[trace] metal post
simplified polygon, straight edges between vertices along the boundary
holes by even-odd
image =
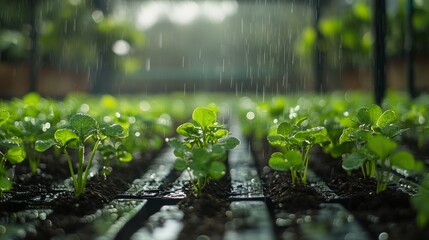
[[[38,67],[39,63],[38,56],[38,37],[36,16],[37,6],[37,0],[31,0],[29,5],[30,9],[30,23],[31,27],[30,36],[31,45],[29,63],[29,86],[28,91],[31,92],[36,92],[37,90]]]
[[[316,92],[319,93],[323,93],[324,89],[324,73],[323,68],[324,58],[323,53],[320,48],[320,44],[322,36],[320,31],[319,28],[319,22],[321,14],[321,0],[315,0],[315,11],[314,28],[316,32],[315,46],[314,59],[314,72]]]
[[[414,65],[414,49],[413,51],[414,45],[413,47],[414,31],[413,23],[414,7],[413,0],[407,0],[407,13],[406,36],[406,40],[405,44],[407,67],[408,90],[409,94],[411,98],[416,98],[417,94],[415,86]]]
[[[385,61],[385,44],[386,20],[386,7],[385,0],[373,0],[374,6],[374,23],[373,21],[375,41],[373,47],[374,69],[374,94],[376,103],[380,105],[384,99],[386,87]]]

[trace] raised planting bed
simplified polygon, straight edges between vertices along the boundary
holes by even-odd
[[[363,175],[360,168],[344,170],[349,166],[344,160],[351,152],[345,152],[335,157],[332,145],[326,143],[337,141],[345,128],[341,128],[338,138],[333,137],[332,126],[304,119],[286,125],[279,116],[276,121],[266,114],[267,119],[258,119],[262,126],[249,120],[258,115],[257,110],[244,110],[247,120],[243,120],[239,111],[229,115],[212,106],[201,108],[196,108],[192,115],[192,120],[176,122],[176,134],[171,131],[165,133],[146,137],[145,143],[154,146],[162,139],[161,146],[138,151],[127,149],[135,159],[114,165],[106,165],[105,148],[95,151],[93,163],[88,168],[88,180],[83,192],[77,197],[75,179],[70,177],[69,160],[63,149],[70,148],[70,158],[74,159],[79,156],[77,140],[63,141],[57,136],[56,140],[64,145],[58,153],[53,147],[45,151],[35,175],[28,165],[8,163],[7,167],[14,170],[13,188],[3,192],[1,200],[0,230],[1,238],[9,239],[272,239],[429,239],[429,228],[420,227],[416,221],[418,213],[413,206],[416,195],[421,194],[421,184],[424,174],[420,171],[406,171],[398,164],[388,170],[386,190],[379,190],[376,179]],[[120,144],[138,146],[142,128],[136,128],[139,123],[133,113],[127,113],[126,123],[120,126],[134,136],[129,142],[119,138]],[[90,150],[96,140],[117,132],[112,129],[102,135],[83,140],[86,153],[83,157],[87,159],[92,156]],[[269,108],[266,112],[279,113],[283,116],[295,116],[285,113],[286,104],[280,112]],[[291,112],[299,116],[309,111],[294,107]],[[284,170],[279,160],[296,162]],[[56,127],[54,131],[67,131],[66,123]],[[381,135],[376,126],[367,130],[375,135]],[[74,162],[72,166],[77,177],[79,169],[79,163]],[[149,123],[162,122],[169,118],[164,116]],[[248,119],[255,131],[246,131]],[[384,166],[377,161],[374,166],[376,171]],[[109,120],[112,116],[103,113],[101,119]],[[124,152],[118,151],[113,156],[125,157]],[[108,122],[110,127],[116,129],[116,122]],[[300,166],[294,173],[290,167]],[[359,143],[359,147],[366,148],[366,143]],[[323,117],[312,115],[316,119],[322,121]],[[303,139],[305,145],[295,144]],[[85,171],[88,161],[81,165]],[[289,145],[280,145],[283,140]],[[221,118],[217,118],[217,109]]]

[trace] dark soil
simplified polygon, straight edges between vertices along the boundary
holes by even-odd
[[[416,213],[410,203],[410,196],[406,193],[391,185],[383,192],[378,194],[375,192],[376,186],[375,180],[371,179],[364,179],[359,171],[352,172],[349,176],[341,167],[341,159],[335,159],[328,155],[323,153],[320,148],[314,148],[312,153],[310,165],[313,169],[328,185],[333,190],[343,199],[343,204],[347,209],[353,213],[362,224],[370,233],[374,239],[379,239],[381,233],[382,237],[388,236],[388,239],[429,239],[429,229],[420,229],[416,224]]]
[[[229,209],[229,203],[228,199],[230,192],[230,179],[226,176],[218,181],[212,181],[204,188],[202,196],[198,199],[194,197],[191,185],[186,185],[185,190],[187,197],[179,203],[179,207],[185,214],[183,221],[184,227],[179,235],[178,239],[181,240],[197,239],[197,237],[203,235],[208,236],[213,240],[222,239],[225,231],[225,224],[228,220],[226,214]]]
[[[296,184],[292,184],[291,178],[289,172],[280,172],[274,171],[267,175],[266,178],[268,182],[268,195],[274,205],[276,211],[281,210],[286,210],[291,213],[302,210],[313,209],[318,209],[320,204],[324,202],[325,200],[315,189],[307,185]]]
[[[26,237],[29,239],[49,239],[55,236],[61,236],[62,234],[74,232],[85,224],[82,220],[82,216],[91,214],[113,200],[117,195],[126,191],[134,179],[140,176],[149,165],[157,152],[146,153],[141,159],[134,159],[131,163],[116,167],[114,171],[106,178],[97,175],[88,180],[85,191],[79,198],[75,198],[73,192],[67,191],[57,191],[55,198],[50,201],[42,201],[37,205],[31,204],[24,205],[26,208],[51,209],[55,211],[45,219],[36,221],[36,230]],[[44,174],[33,176],[26,174],[29,178],[18,179],[14,187],[15,199],[18,191],[27,191],[26,196],[22,196],[23,200],[31,195],[42,195],[51,190],[51,184],[62,179],[56,179],[51,175],[44,173]],[[63,173],[62,177],[70,175],[67,166],[62,164],[50,164],[48,168],[54,173],[56,168],[60,172],[66,169],[67,173]],[[3,209],[9,212],[19,210],[15,208]]]

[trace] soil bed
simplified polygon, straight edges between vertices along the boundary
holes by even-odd
[[[335,159],[328,155],[323,153],[320,148],[314,148],[312,153],[310,166],[328,185],[333,190],[343,199],[342,203],[348,210],[352,212],[355,216],[370,233],[374,239],[404,239],[429,239],[429,232],[427,228],[423,230],[416,225],[416,213],[410,203],[410,195],[401,190],[395,185],[389,185],[387,190],[379,194],[375,193],[376,185],[375,179],[364,179],[362,175],[359,171],[353,171],[350,176],[341,168],[341,159]]]
[[[116,167],[114,171],[105,179],[101,176],[97,175],[88,180],[85,192],[78,199],[74,197],[74,193],[70,191],[63,191],[57,194],[52,201],[46,202],[42,202],[37,206],[32,207],[42,209],[52,209],[55,211],[45,219],[39,220],[35,223],[37,231],[26,236],[29,239],[49,239],[55,236],[59,236],[76,231],[86,223],[81,221],[81,217],[93,213],[111,201],[120,193],[122,193],[128,189],[130,183],[144,171],[158,152],[146,153],[142,159],[135,159],[130,164],[126,164],[121,167]],[[39,183],[33,183],[33,186],[36,185]],[[52,166],[62,166],[57,164]]]
[[[197,199],[194,196],[192,192],[192,186],[188,183],[184,188],[187,197],[179,202],[179,207],[185,214],[183,220],[184,227],[177,238],[181,240],[195,239],[199,236],[205,235],[210,237],[211,240],[223,239],[225,228],[225,224],[228,220],[226,212],[228,211],[230,206],[229,199],[231,187],[229,177],[224,177],[218,181],[211,181],[203,190],[201,198]]]

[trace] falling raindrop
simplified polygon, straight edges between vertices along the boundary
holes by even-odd
[[[151,69],[151,59],[149,58],[148,57],[145,63],[145,67],[146,71],[150,71]]]

